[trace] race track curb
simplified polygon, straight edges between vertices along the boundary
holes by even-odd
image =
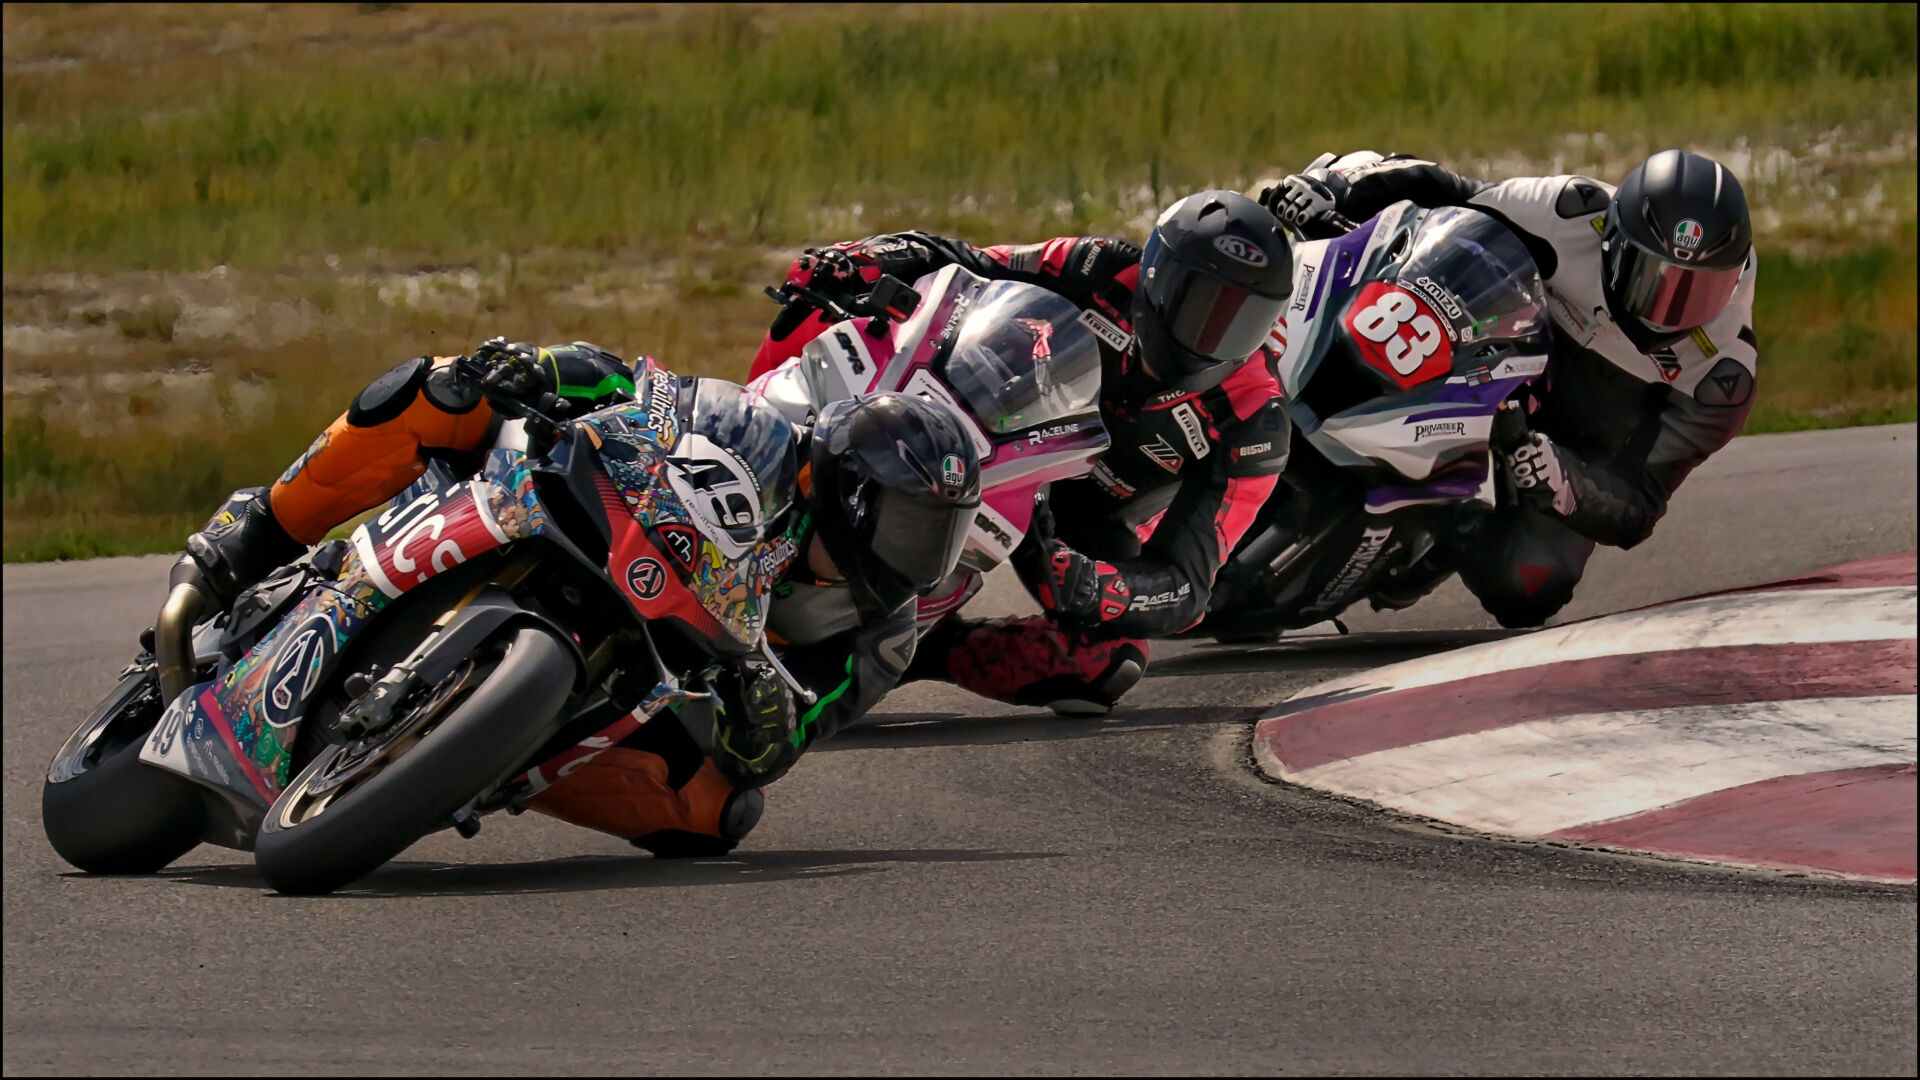
[[[1271,777],[1485,832],[1884,882],[1913,883],[1916,875],[1916,557],[1910,551],[1758,586],[1662,603],[1380,668],[1306,689],[1256,725],[1252,747],[1260,768]]]

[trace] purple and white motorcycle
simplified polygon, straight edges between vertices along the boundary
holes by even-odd
[[[1295,248],[1295,292],[1269,344],[1280,354],[1279,373],[1294,425],[1289,463],[1280,484],[1217,577],[1210,612],[1194,633],[1225,640],[1261,638],[1336,618],[1352,604],[1388,589],[1449,530],[1466,527],[1502,501],[1489,442],[1497,412],[1546,369],[1551,327],[1539,270],[1522,242],[1495,218],[1464,206],[1425,209],[1400,201],[1338,239],[1304,242]]]

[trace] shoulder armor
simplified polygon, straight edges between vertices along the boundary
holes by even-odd
[[[1745,404],[1752,393],[1754,382],[1753,374],[1733,357],[1726,357],[1713,367],[1695,388],[1694,397],[1702,406],[1733,407]]]
[[[1610,197],[1599,185],[1584,178],[1575,177],[1564,186],[1556,199],[1555,210],[1561,218],[1574,218],[1603,212],[1606,208]]]

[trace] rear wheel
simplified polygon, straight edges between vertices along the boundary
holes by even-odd
[[[95,874],[148,874],[163,868],[199,844],[206,818],[206,808],[193,783],[139,760],[140,750],[163,712],[155,669],[150,661],[129,671],[80,727],[64,743],[49,766],[42,797],[43,828],[57,855],[78,869]]]
[[[283,893],[308,894],[330,892],[376,869],[423,836],[452,823],[453,814],[532,755],[549,737],[572,688],[576,668],[570,650],[543,629],[511,628],[476,652],[433,687],[421,687],[401,702],[391,723],[371,735],[326,746],[286,788],[268,811],[255,843],[256,866],[272,887]]]

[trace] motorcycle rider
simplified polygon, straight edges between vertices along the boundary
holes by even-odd
[[[659,856],[719,855],[732,849],[756,823],[764,806],[761,788],[782,776],[807,747],[865,711],[900,680],[914,649],[914,600],[952,571],[979,501],[979,464],[973,444],[948,412],[918,398],[882,393],[835,403],[801,436],[794,506],[769,526],[770,549],[790,551],[768,614],[770,641],[782,645],[782,660],[815,701],[801,710],[771,663],[745,660],[716,679],[716,747],[709,757],[673,716],[657,717],[538,793],[529,808],[625,838]],[[608,351],[584,342],[541,348],[495,338],[473,353],[490,371],[479,384],[461,373],[451,357],[409,359],[373,381],[272,487],[238,491],[186,546],[221,606],[275,568],[300,556],[338,523],[393,496],[422,474],[433,457],[449,461],[457,473],[471,472],[494,439],[498,420],[485,395],[502,393],[560,417],[632,398],[637,374]],[[844,595],[850,616],[799,634],[792,593]],[[675,379],[644,357],[639,379]]]
[[[968,622],[951,615],[927,633],[908,678],[942,678],[993,699],[1077,714],[1104,714],[1144,674],[1149,639],[1191,627],[1205,615],[1215,575],[1271,492],[1286,461],[1290,429],[1268,342],[1292,286],[1291,244],[1271,213],[1237,192],[1205,191],[1180,199],[1159,215],[1144,251],[1123,239],[1103,236],[1063,237],[1036,244],[979,246],[914,231],[809,249],[791,265],[787,280],[837,299],[868,291],[885,274],[908,282],[954,263],[984,278],[1037,284],[1071,300],[1102,344],[1101,416],[1113,441],[1088,478],[1056,482],[1011,562],[1046,612],[1041,616]],[[757,377],[798,352],[826,324],[795,303],[776,319],[751,373]]]
[[[1462,175],[1412,155],[1357,152],[1286,178],[1261,193],[1261,202],[1288,224],[1316,238],[1339,234],[1330,213],[1360,222],[1402,198],[1424,207],[1467,206],[1497,218],[1525,243],[1542,272],[1555,333],[1549,364],[1525,406],[1504,411],[1493,429],[1497,453],[1518,503],[1501,506],[1481,528],[1443,541],[1376,606],[1405,607],[1454,572],[1504,627],[1538,626],[1567,603],[1597,542],[1628,549],[1647,539],[1685,476],[1739,432],[1752,406],[1758,354],[1751,313],[1756,267],[1748,209],[1739,181],[1721,165],[1693,153],[1664,149],[1633,169],[1617,187],[1580,175],[1525,177],[1495,183]]]

